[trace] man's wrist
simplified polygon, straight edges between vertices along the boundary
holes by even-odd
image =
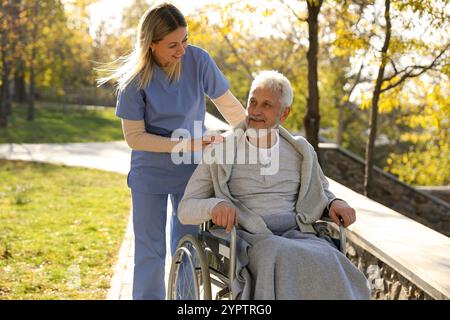
[[[331,206],[334,201],[339,200],[344,202],[347,203],[346,201],[340,198],[335,198],[331,200],[330,200],[326,208],[328,214],[330,212]]]
[[[212,214],[214,210],[219,204],[224,203],[228,203],[230,202],[224,199],[216,199],[216,201],[214,201],[214,203],[210,206],[209,215],[210,219],[212,218]]]

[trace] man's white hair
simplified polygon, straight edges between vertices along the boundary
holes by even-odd
[[[264,70],[257,74],[252,83],[251,87],[250,92],[257,88],[269,89],[276,92],[280,93],[280,101],[283,108],[291,106],[293,101],[293,91],[290,82],[284,75],[277,71],[273,70]]]

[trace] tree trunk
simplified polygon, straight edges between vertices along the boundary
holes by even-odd
[[[14,91],[13,98],[14,96],[14,101],[22,103],[26,101],[27,97],[25,79],[24,67],[24,63],[22,59],[18,64],[19,64],[14,75]]]
[[[365,161],[364,193],[367,197],[371,197],[373,193],[373,179],[372,175],[373,169],[373,165],[374,149],[377,130],[378,104],[381,92],[381,88],[383,81],[385,67],[387,60],[387,56],[391,35],[390,6],[390,0],[385,0],[385,11],[386,31],[385,38],[381,54],[381,63],[379,68],[372,99],[370,118],[370,128],[368,141],[366,146]]]
[[[33,23],[34,27],[32,33],[32,37],[31,42],[32,48],[29,66],[29,71],[30,75],[29,80],[29,90],[28,101],[27,120],[32,122],[35,118],[35,67],[34,69],[37,52],[36,44],[37,38],[37,18],[39,6],[39,2],[36,1],[33,8]]]
[[[308,85],[307,108],[306,114],[304,118],[304,124],[306,137],[316,151],[318,158],[319,156],[318,148],[319,138],[320,117],[319,108],[318,70],[318,51],[319,47],[318,38],[318,17],[323,0],[307,0],[308,14],[307,23],[308,21],[308,26],[309,46],[307,54],[308,72]]]
[[[5,121],[6,121],[6,117],[10,116],[12,112],[10,94],[10,83],[9,79],[10,73],[10,69],[11,63],[6,60],[7,52],[6,50],[2,50],[2,74],[1,97],[1,103],[3,107],[3,113],[5,117]]]
[[[33,43],[32,52],[29,67],[29,87],[28,98],[27,119],[29,121],[33,121],[35,118],[35,75],[34,62],[36,58],[36,48],[33,41]],[[33,32],[33,37],[35,33],[36,32]]]
[[[7,100],[8,80],[7,82],[9,70],[8,69],[8,65],[6,61],[6,36],[4,33],[2,36],[2,72],[2,86],[0,87],[1,93],[0,98],[1,96],[0,103],[0,127],[7,127]]]
[[[28,101],[27,116],[27,120],[32,122],[35,118],[35,102],[34,104],[35,96],[35,74],[34,69],[33,62],[31,62],[30,70],[29,87]],[[33,47],[33,51],[35,50]]]
[[[344,127],[344,105],[343,103],[339,103],[338,106],[338,125],[336,139],[336,144],[339,146],[341,146]]]
[[[7,126],[7,121],[6,112],[4,110],[3,103],[4,102],[0,101],[0,127],[2,128],[6,128]]]
[[[10,63],[8,63],[7,72],[5,72],[5,77],[3,81],[3,87],[2,98],[4,102],[6,115],[11,117],[12,111],[12,105],[10,89],[10,82],[9,75],[11,71],[11,67]]]

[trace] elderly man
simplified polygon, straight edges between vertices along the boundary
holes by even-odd
[[[344,201],[335,197],[328,189],[328,183],[321,170],[313,147],[302,137],[295,138],[280,126],[290,114],[293,97],[292,88],[287,78],[275,71],[263,71],[256,76],[250,90],[247,107],[247,119],[226,136],[223,142],[212,146],[204,152],[209,155],[209,160],[199,165],[189,181],[184,196],[179,205],[178,212],[180,221],[185,224],[198,224],[210,220],[230,231],[233,225],[238,225],[238,263],[232,292],[236,299],[370,299],[370,291],[365,277],[331,242],[317,234],[313,224],[323,216],[329,217],[338,224],[341,218],[345,228],[356,221],[355,211]]]

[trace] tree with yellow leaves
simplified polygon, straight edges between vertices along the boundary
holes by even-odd
[[[379,65],[371,100],[370,115],[369,136],[366,147],[365,162],[364,194],[370,197],[373,186],[373,180],[372,176],[375,141],[377,133],[377,125],[379,109],[380,95],[390,90],[403,85],[407,79],[418,77],[430,70],[437,70],[448,61],[448,50],[450,46],[450,40],[447,34],[444,44],[433,45],[425,40],[406,36],[406,32],[411,30],[409,25],[411,18],[406,17],[406,12],[411,12],[428,19],[431,26],[437,29],[448,25],[448,20],[445,11],[445,6],[449,1],[441,1],[442,7],[431,1],[415,1],[411,0],[397,1],[391,8],[391,0],[384,0],[384,26],[380,26],[384,37],[379,59]],[[419,53],[428,58],[429,62],[416,64],[414,55],[407,59],[408,55],[414,50],[414,54]],[[393,15],[395,18],[396,28],[393,28]],[[394,16],[392,10],[394,8]]]

